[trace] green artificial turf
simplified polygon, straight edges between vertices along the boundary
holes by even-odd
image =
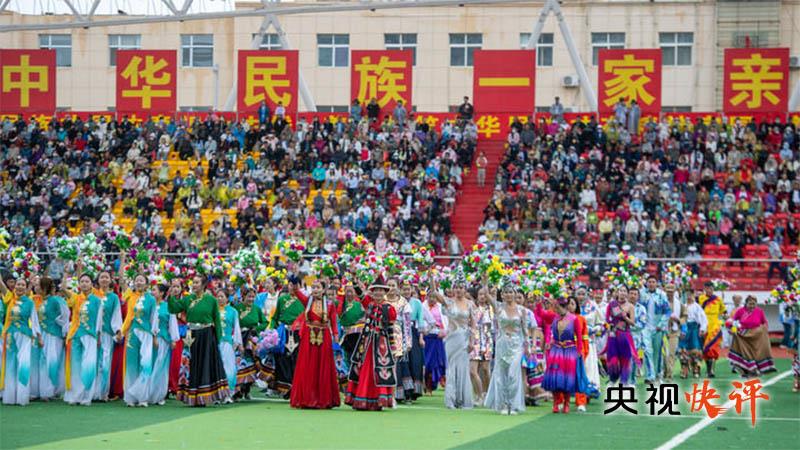
[[[706,417],[701,413],[690,414],[683,394],[690,384],[680,379],[680,417],[649,417],[645,389],[641,385],[638,396],[640,414],[635,416],[625,413],[603,416],[603,401],[592,401],[587,414],[552,414],[550,404],[530,409],[518,416],[504,416],[481,408],[470,411],[452,411],[444,408],[441,394],[423,398],[414,405],[378,413],[353,411],[348,407],[325,411],[292,410],[285,401],[262,399],[240,404],[198,409],[171,402],[161,407],[127,408],[120,402],[82,407],[70,407],[60,402],[32,404],[26,407],[0,406],[0,448],[114,449],[341,448],[351,449],[528,448],[654,448]],[[791,393],[792,377],[787,377],[764,390],[772,398],[759,403],[759,421],[755,429],[751,427],[747,408],[740,417],[732,410],[683,444],[680,448],[797,448],[800,437],[800,394]],[[727,363],[721,360],[717,378],[712,382],[722,396],[720,403],[727,400],[731,380],[738,378],[728,372]],[[779,373],[762,377],[763,382],[789,369],[789,360],[777,360]]]

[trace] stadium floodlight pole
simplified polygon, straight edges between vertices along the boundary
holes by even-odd
[[[341,2],[329,4],[322,4],[290,6],[274,6],[248,9],[179,15],[153,16],[126,16],[118,18],[89,21],[89,22],[77,20],[66,22],[12,24],[0,26],[0,33],[23,31],[70,29],[75,28],[109,27],[180,21],[193,21],[245,17],[255,17],[270,14],[281,15],[318,14],[370,10],[388,10],[410,8],[460,6],[476,6],[530,3],[531,0],[400,0],[388,2],[376,1],[354,2]]]
[[[251,41],[250,49],[255,50],[259,48],[264,36],[268,30],[271,22],[269,16],[270,15],[265,15],[258,30]],[[224,111],[234,111],[236,102],[238,74],[234,78],[223,108]],[[238,64],[234,64],[234,72],[238,71]]]
[[[307,84],[302,71],[298,68],[298,87],[306,109],[310,112],[317,112],[317,108],[313,96]],[[274,29],[275,29],[281,44],[281,48],[286,49],[291,49],[291,47],[286,34],[279,21],[277,16],[274,14],[269,14],[268,17]]]
[[[581,58],[574,41],[569,27],[563,16],[558,0],[546,0],[545,4],[542,9],[533,31],[525,47],[527,49],[534,49],[538,41],[545,23],[551,11],[555,16],[562,36],[564,40],[574,67],[577,72],[583,94],[592,111],[597,111],[597,103],[596,96]]]
[[[788,108],[789,111],[797,111],[800,107],[800,78],[798,78],[797,82],[796,82],[792,93],[789,101]]]
[[[11,0],[3,0],[1,4],[0,2],[0,12],[1,12],[5,11]]]

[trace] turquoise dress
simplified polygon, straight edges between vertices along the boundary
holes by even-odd
[[[70,404],[90,405],[96,388],[94,384],[97,378],[98,337],[102,328],[102,300],[92,292],[79,308],[74,301],[71,313],[71,323],[77,322],[77,326],[73,331],[72,327],[66,338],[67,352],[66,360],[68,377],[64,401]]]
[[[229,388],[231,392],[235,392],[237,377],[237,367],[235,351],[235,346],[242,344],[241,332],[239,321],[238,311],[228,304],[225,308],[220,308],[220,320],[222,329],[222,333],[219,342],[219,349]]]
[[[158,318],[156,300],[149,292],[145,292],[135,300],[130,296],[126,296],[128,302],[136,301],[134,305],[128,305],[128,315],[133,314],[132,318],[127,316],[122,330],[126,335],[124,370],[124,402],[129,405],[144,404],[148,402],[154,357],[153,346],[153,340],[158,332]],[[130,323],[128,330],[124,328]]]
[[[32,299],[27,296],[23,296],[14,301],[13,298],[14,294],[10,294],[4,299],[6,312],[11,317],[8,317],[8,324],[2,331],[5,340],[4,345],[3,358],[4,370],[2,374],[3,404],[27,405],[30,399],[31,377],[31,363],[32,347],[35,339],[41,335],[36,308]]]
[[[64,339],[69,329],[69,321],[70,313],[66,302],[62,296],[49,296],[40,306],[38,312],[42,329],[43,345],[34,364],[38,364],[38,397],[46,400],[64,393],[64,372],[65,364]]]
[[[102,330],[98,338],[100,341],[100,347],[97,359],[97,382],[94,384],[96,389],[94,395],[94,400],[108,400],[110,388],[110,380],[112,361],[112,356],[114,351],[115,343],[114,339],[115,335],[122,327],[122,318],[120,308],[120,299],[114,292],[110,291],[104,295],[100,297],[102,301]]]
[[[154,351],[155,358],[154,360],[148,396],[148,403],[155,404],[162,403],[167,394],[169,379],[169,371],[172,354],[172,346],[179,338],[178,326],[176,317],[169,312],[167,301],[164,301],[156,305],[158,325],[158,333],[156,338],[158,343],[157,347]]]

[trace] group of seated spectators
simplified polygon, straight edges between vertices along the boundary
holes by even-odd
[[[151,119],[135,123],[124,117],[120,120],[64,119],[42,124],[32,118],[3,119],[0,140],[0,165],[3,189],[0,195],[0,225],[11,233],[11,243],[42,251],[52,249],[54,237],[68,233],[97,232],[124,219],[134,221],[133,234],[170,252],[190,252],[202,249],[226,253],[257,240],[267,245],[288,237],[306,240],[310,253],[334,252],[349,233],[365,235],[381,248],[393,244],[399,247],[430,243],[442,250],[450,233],[450,217],[464,171],[472,164],[478,131],[471,119],[460,119],[436,131],[424,123],[416,123],[411,112],[401,123],[388,116],[381,121],[365,116],[332,122],[328,119],[288,123],[282,116],[251,122],[231,120],[212,114],[191,123]],[[203,224],[210,210],[215,220]]]
[[[796,245],[800,234],[794,214],[800,213],[799,145],[800,136],[795,126],[776,121],[726,124],[719,120],[687,122],[650,120],[638,131],[613,118],[603,125],[596,122],[567,124],[563,122],[514,123],[509,134],[507,150],[496,176],[494,193],[484,213],[481,237],[500,253],[546,256],[583,253],[589,256],[608,256],[624,248],[645,257],[677,258],[696,257],[708,245],[729,247],[731,258],[741,258],[746,245],[769,245],[771,258],[781,258],[781,246]]]

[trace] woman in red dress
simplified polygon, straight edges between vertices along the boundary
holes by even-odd
[[[351,360],[349,380],[346,392],[345,403],[358,410],[368,410],[379,411],[384,407],[394,407],[394,389],[396,385],[395,361],[391,349],[393,323],[396,319],[396,310],[383,300],[388,289],[385,285],[379,284],[371,287],[370,294],[363,300],[366,320]]]
[[[339,385],[333,351],[333,342],[338,342],[335,299],[326,299],[322,281],[318,279],[313,282],[310,298],[297,289],[294,294],[306,308],[305,313],[299,316],[292,327],[300,332],[300,343],[290,399],[290,405],[295,408],[329,409],[340,405]]]

